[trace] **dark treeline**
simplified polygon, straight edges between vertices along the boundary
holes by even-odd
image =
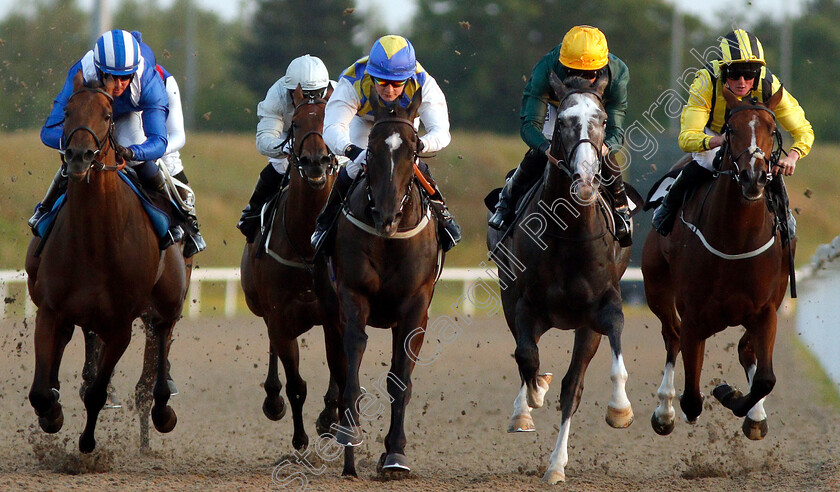
[[[412,40],[422,64],[438,79],[449,101],[453,128],[508,133],[517,133],[521,91],[535,61],[559,43],[572,25],[585,23],[598,26],[607,35],[611,51],[626,61],[631,71],[629,122],[638,121],[648,128],[668,127],[662,108],[652,112],[653,103],[673,84],[671,62],[673,7],[663,0],[593,0],[586,2],[563,0],[500,0],[493,2],[466,2],[450,0],[417,0],[418,11],[403,33]],[[155,49],[159,62],[177,77],[184,94],[188,84],[195,88],[194,97],[185,108],[195,130],[252,131],[256,123],[255,106],[293,57],[307,53],[322,57],[334,78],[357,57],[364,55],[375,37],[384,33],[382,13],[354,10],[353,0],[320,0],[312,3],[295,0],[257,0],[254,15],[228,22],[197,7],[188,9],[188,0],[177,0],[169,9],[152,2],[125,0],[112,18],[114,27],[143,32],[145,42]],[[90,48],[90,21],[74,0],[37,0],[26,14],[13,14],[0,22],[0,131],[40,127],[70,65]],[[806,110],[820,140],[840,140],[840,117],[831,109],[840,91],[836,82],[840,64],[840,5],[837,0],[812,0],[801,16],[792,20],[792,80],[785,80]],[[700,52],[716,44],[715,39],[730,27],[708,26],[690,16],[683,16],[682,70],[700,65],[688,52],[692,48]],[[753,30],[763,41],[769,65],[778,75],[781,46],[780,23],[769,16],[743,27]],[[188,45],[186,11],[194,11],[195,39]],[[186,81],[188,57],[197,64],[197,80]],[[646,112],[658,122],[652,123],[642,115]]]

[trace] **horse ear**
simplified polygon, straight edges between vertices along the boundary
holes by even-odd
[[[370,104],[375,118],[379,115],[382,111],[383,106],[378,94],[373,84],[371,84],[370,92],[368,96],[368,100]]]
[[[416,117],[420,107],[422,103],[422,89],[416,92],[413,97],[407,109],[408,115],[408,119],[412,120]]]
[[[332,84],[328,84],[326,92],[324,98],[325,100],[329,100],[334,91]]]
[[[601,70],[601,72],[597,79],[594,81],[592,87],[599,95],[603,96],[605,90],[609,82],[609,75],[607,70]]]
[[[776,108],[784,94],[784,88],[785,87],[781,86],[778,91],[771,96],[766,103],[766,105],[772,112]]]
[[[567,92],[567,88],[559,78],[559,77],[556,73],[552,71],[549,78],[549,83],[555,94],[557,100],[562,100]]]
[[[304,97],[301,84],[299,83],[295,89],[293,93],[293,101],[295,105],[296,106],[297,106],[303,101]]]
[[[75,75],[73,79],[74,89],[74,91],[79,91],[77,90],[81,89],[84,84],[84,80],[81,69],[79,69]]]
[[[722,92],[727,104],[726,104],[728,109],[732,109],[739,105],[741,102],[730,88],[725,84],[723,84],[723,88]]]

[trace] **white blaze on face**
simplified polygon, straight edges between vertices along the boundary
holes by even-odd
[[[391,164],[390,171],[391,179],[393,179],[394,166],[395,166],[394,158],[393,156],[397,149],[399,149],[403,142],[399,134],[395,132],[385,140],[386,146],[387,144],[391,152]]]
[[[751,140],[748,152],[751,156],[750,162],[750,166],[753,173],[755,172],[755,163],[757,158],[763,159],[764,155],[763,151],[757,146],[756,132],[756,128],[759,123],[757,116],[753,116],[752,120],[748,124],[751,129]]]
[[[578,121],[581,126],[581,133],[577,136],[577,140],[590,138],[590,123],[598,114],[599,108],[593,99],[583,94],[574,94],[570,97],[574,98],[570,106],[563,110],[562,117]],[[585,143],[578,146],[574,151],[574,155],[569,156],[572,161],[570,164],[573,170],[577,172],[586,183],[592,180],[598,172],[598,157],[596,151],[597,149],[592,145]]]

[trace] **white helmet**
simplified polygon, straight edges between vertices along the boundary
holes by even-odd
[[[329,83],[329,76],[327,68],[319,58],[307,54],[303,56],[296,58],[290,63],[282,80],[283,86],[289,90],[294,90],[299,83],[304,91],[318,90],[326,88]]]

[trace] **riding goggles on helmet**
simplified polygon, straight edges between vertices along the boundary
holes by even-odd
[[[381,87],[391,86],[392,87],[398,88],[403,86],[407,83],[408,79],[400,80],[392,80],[380,79],[375,77],[371,77],[372,81],[376,84]]]
[[[756,79],[760,74],[761,67],[750,64],[734,64],[726,68],[726,77],[730,79],[737,80],[742,77],[746,80]]]

